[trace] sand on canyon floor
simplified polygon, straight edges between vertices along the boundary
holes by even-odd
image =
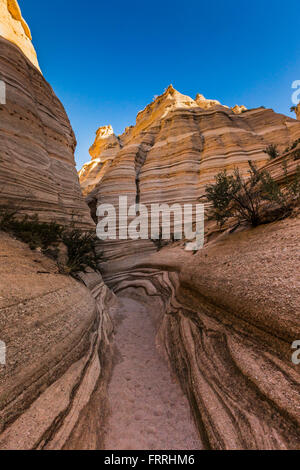
[[[134,300],[127,298],[122,298],[120,307],[115,318],[117,325],[114,341],[115,345],[115,366],[113,371],[108,393],[110,406],[110,415],[107,425],[105,444],[105,448],[109,450],[194,450],[203,448],[190,411],[188,400],[184,395],[178,382],[172,377],[168,364],[156,348],[156,330],[146,306]]]

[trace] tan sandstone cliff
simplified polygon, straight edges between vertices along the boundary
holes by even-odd
[[[300,449],[299,368],[291,362],[291,343],[300,337],[299,293],[299,215],[287,220],[252,229],[244,228],[233,234],[211,227],[205,248],[195,255],[185,252],[180,242],[158,252],[151,241],[107,241],[100,245],[107,261],[100,265],[106,282],[118,295],[132,298],[146,304],[157,324],[158,339],[189,400],[204,446],[209,449]],[[87,198],[94,215],[98,204],[111,203],[117,207],[119,195],[128,196],[130,205],[137,200],[148,206],[152,203],[197,202],[205,187],[219,171],[238,166],[244,174],[248,169],[248,159],[268,169],[277,181],[284,183],[283,160],[287,161],[287,175],[295,175],[298,148],[285,152],[300,136],[300,123],[266,108],[247,110],[240,106],[230,109],[213,100],[206,100],[200,95],[194,100],[170,88],[138,115],[136,125],[119,137],[122,145],[100,182]],[[276,144],[283,155],[270,162],[264,151],[269,144]]]
[[[82,282],[61,274],[56,264],[37,251],[31,251],[28,246],[0,231],[0,341],[6,344],[6,365],[0,364],[0,449],[26,449],[99,448],[102,441],[106,394],[105,390],[109,372],[111,323],[108,310],[114,301],[114,296],[104,284],[99,273],[90,272],[80,275]],[[0,105],[0,208],[13,209],[22,214],[36,214],[44,221],[55,221],[67,226],[72,222],[79,228],[95,229],[89,210],[82,196],[74,161],[75,138],[64,108],[39,70],[29,31],[15,0],[0,0],[0,79],[6,83],[6,103]],[[90,417],[90,407],[94,399],[98,402]]]
[[[26,22],[23,17],[17,1],[15,0],[0,0],[0,36],[17,45],[36,68],[40,70],[35,50],[32,44],[32,38],[30,30]]]
[[[100,202],[111,203],[118,208],[119,196],[128,196],[129,206],[138,200],[149,208],[152,203],[197,203],[206,185],[214,180],[214,176],[223,169],[231,170],[237,165],[243,173],[248,173],[248,159],[260,166],[267,162],[268,156],[264,151],[269,144],[277,144],[280,152],[300,137],[300,125],[296,120],[277,113],[270,109],[260,108],[249,110],[242,106],[231,109],[214,100],[207,100],[201,95],[197,95],[196,100],[181,94],[171,86],[165,92],[138,114],[135,126],[127,129],[119,139],[121,145],[119,149],[114,136],[113,147],[110,151],[110,164],[106,169],[101,166],[99,174],[100,182],[87,196],[87,200],[94,214],[97,206]],[[105,280],[121,278],[135,261],[136,257],[155,250],[153,243],[149,241],[107,241],[104,246],[105,257],[110,261],[102,266]],[[102,150],[105,158],[107,148],[97,138],[93,148],[94,152],[93,157],[101,158]],[[85,191],[90,183],[84,168],[79,178]],[[97,166],[92,178],[95,183],[97,170]]]
[[[96,138],[94,144],[90,149],[91,161],[86,163],[79,172],[79,177],[83,194],[87,196],[102,179],[104,175],[108,170],[111,164],[121,147],[120,139],[114,134],[112,126],[109,125],[99,128],[96,133]]]
[[[9,207],[28,214],[38,214],[42,220],[55,220],[64,224],[74,220],[77,225],[83,227],[93,227],[93,223],[82,196],[75,167],[74,154],[76,140],[68,118],[62,105],[38,69],[33,47],[24,23],[21,19],[17,1],[0,0],[0,78],[6,85],[6,104],[0,105],[0,206]]]

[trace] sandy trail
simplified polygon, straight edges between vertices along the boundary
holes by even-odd
[[[158,352],[155,343],[156,332],[151,317],[145,306],[131,299],[124,298],[117,316],[122,316],[122,321],[118,324],[115,337],[116,357],[116,363],[109,388],[109,397],[111,412],[106,433],[105,448],[111,450],[193,450],[203,448],[191,416],[188,402],[179,385],[171,376],[168,365]]]

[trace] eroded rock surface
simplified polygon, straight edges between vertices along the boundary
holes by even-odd
[[[0,79],[5,83],[6,95],[6,103],[0,105],[0,207],[14,208],[19,212],[27,214],[38,214],[42,220],[50,221],[54,220],[67,226],[72,220],[77,226],[84,228],[93,228],[94,224],[82,195],[75,166],[74,154],[76,140],[68,118],[63,107],[50,86],[44,79],[32,57],[33,49],[28,32],[21,17],[17,2],[13,0],[0,0]]]
[[[0,299],[0,339],[5,342],[7,351],[6,366],[0,366],[0,449],[40,449],[45,448],[60,449],[67,445],[72,446],[74,431],[78,433],[82,426],[80,415],[91,399],[101,376],[105,387],[105,363],[112,326],[109,316],[109,308],[114,302],[114,298],[97,273],[81,274],[83,284],[69,277],[59,274],[56,264],[38,252],[33,252],[25,245],[0,232],[0,270],[1,274]],[[97,429],[101,426],[103,409],[99,400],[99,405],[93,414],[98,417]],[[85,432],[80,445],[92,446],[94,442]],[[101,437],[101,433],[96,431],[90,423],[90,430],[94,440]],[[101,399],[105,401],[105,393]]]
[[[79,172],[79,177],[82,191],[85,196],[92,192],[96,185],[100,183],[103,177],[108,170],[111,164],[121,147],[121,141],[114,133],[112,128],[110,125],[99,128],[96,134],[96,138],[94,144],[90,149],[91,161],[86,163]]]
[[[205,447],[215,449],[300,449],[299,366],[293,366],[291,344],[300,336],[299,285],[299,218],[295,217],[255,229],[244,228],[236,233],[220,233],[218,228],[209,226],[208,239],[205,248],[195,255],[184,252],[182,243],[157,252],[152,241],[106,241],[101,247],[105,254],[106,262],[101,264],[106,282],[118,294],[146,303],[159,329],[158,337],[188,398]],[[122,146],[102,180],[88,196],[95,209],[99,203],[111,203],[117,208],[120,195],[128,197],[129,205],[139,201],[149,208],[152,203],[196,203],[216,174],[224,169],[231,170],[237,165],[244,175],[248,170],[248,160],[252,160],[260,167],[265,166],[279,183],[285,183],[285,169],[288,177],[295,175],[298,162],[298,148],[294,143],[300,136],[300,127],[297,121],[264,108],[247,110],[242,107],[228,108],[198,95],[196,101],[179,93],[171,87],[138,115],[136,126],[127,130],[121,138]],[[264,151],[269,144],[276,144],[282,155],[271,161]]]
[[[35,50],[32,42],[32,38],[30,30],[26,22],[23,17],[17,1],[15,0],[0,0],[0,36],[17,45],[22,50],[25,55],[36,68],[40,70]]]
[[[300,418],[299,397],[300,381],[299,366],[293,365],[291,345],[300,336],[299,283],[299,237],[300,221],[299,217],[234,234],[224,234],[210,243],[196,255],[184,253],[180,248],[166,248],[134,268],[121,283],[115,283],[115,292],[145,302],[160,326],[159,339],[166,351],[171,365],[179,378],[188,397],[203,440],[207,448],[220,449],[300,449]]]
[[[138,114],[135,126],[127,129],[119,139],[121,146],[119,150],[111,129],[108,137],[97,139],[93,149],[93,156],[101,154],[102,149],[107,152],[106,143],[113,139],[113,149],[109,155],[113,157],[106,169],[100,167],[99,177],[102,181],[88,195],[87,200],[92,210],[94,220],[96,220],[96,208],[101,203],[112,203],[118,212],[119,196],[128,196],[128,206],[138,202],[146,205],[149,212],[151,204],[197,203],[204,192],[205,186],[213,181],[216,174],[225,169],[231,172],[236,165],[244,175],[249,171],[248,159],[261,166],[267,163],[269,157],[264,151],[269,144],[276,144],[280,153],[300,137],[300,124],[296,120],[277,113],[270,109],[260,108],[248,110],[243,106],[236,106],[233,110],[214,100],[207,100],[201,95],[197,95],[195,100],[180,93],[170,86],[165,92]],[[122,278],[138,259],[157,249],[151,241],[138,241],[122,240],[120,241],[108,241],[101,248],[108,263],[102,265],[105,280],[110,283]],[[86,190],[88,182],[82,170],[81,183]],[[90,167],[94,168],[92,159]]]

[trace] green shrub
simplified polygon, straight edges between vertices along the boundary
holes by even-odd
[[[268,154],[271,160],[277,158],[279,155],[279,153],[276,145],[272,144],[271,143],[264,151],[264,153]]]
[[[18,239],[28,244],[33,251],[38,248],[42,249],[43,253],[57,260],[59,253],[58,247],[61,242],[67,247],[68,255],[68,259],[66,265],[60,265],[61,272],[72,274],[84,270],[88,267],[98,271],[98,263],[102,256],[96,253],[96,245],[97,239],[96,234],[86,232],[73,228],[65,228],[55,222],[40,222],[38,216],[28,217],[30,216],[17,217],[17,212],[12,210],[2,209],[0,212],[0,230],[8,232],[12,234]]]
[[[96,271],[98,270],[98,263],[102,258],[102,254],[98,254],[96,251],[97,238],[96,234],[88,232],[83,232],[77,229],[70,230],[65,230],[62,235],[62,242],[67,246],[69,259],[67,265],[67,272],[74,273],[81,271],[85,271],[86,267],[89,267]]]
[[[211,203],[209,218],[216,220],[221,227],[230,219],[234,219],[239,223],[246,222],[255,227],[261,224],[289,216],[296,204],[299,204],[300,196],[300,167],[297,168],[296,174],[290,181],[287,175],[286,162],[284,165],[284,171],[287,183],[282,188],[271,176],[266,170],[258,170],[253,162],[249,161],[249,178],[245,179],[241,176],[239,170],[235,169],[233,175],[228,175],[226,171],[219,173],[215,178],[215,183],[206,187],[206,200]]]
[[[26,215],[21,218],[16,218],[16,212],[2,210],[0,213],[0,228],[5,231],[8,231],[14,234],[17,238],[26,243],[33,249],[40,247],[44,249],[48,248],[52,244],[58,242],[63,232],[63,228],[55,222],[47,223],[39,221],[38,216],[30,217]]]

